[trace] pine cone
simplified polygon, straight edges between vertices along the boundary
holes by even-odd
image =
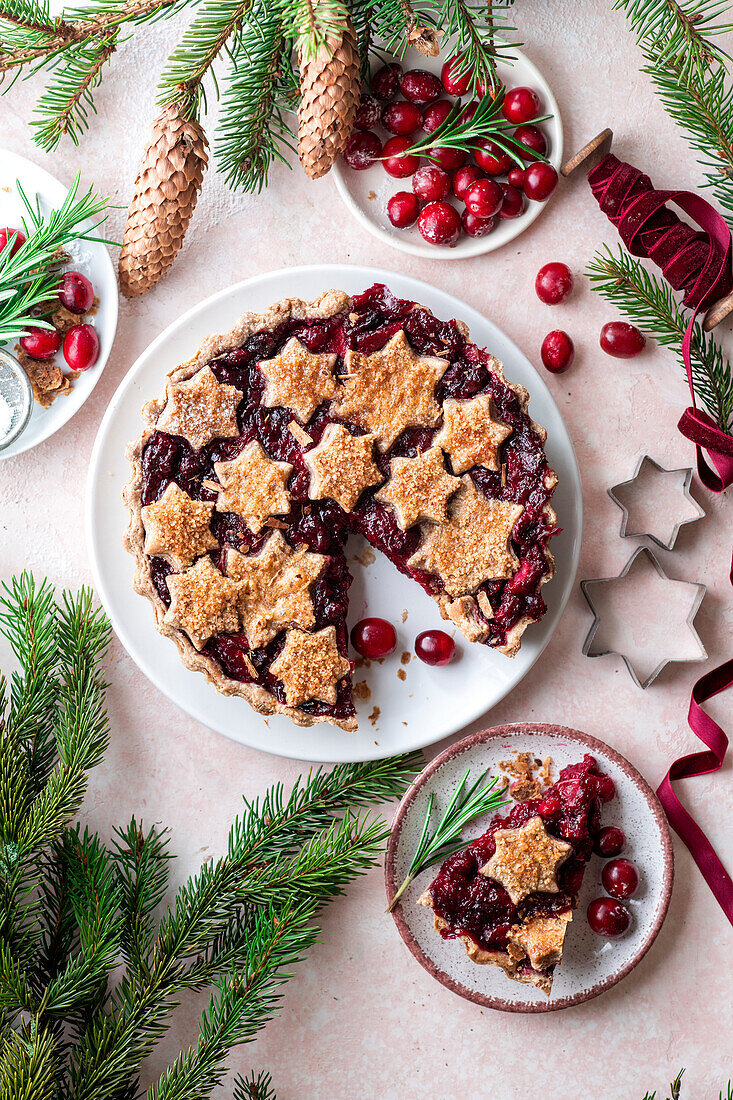
[[[118,266],[121,292],[130,298],[147,293],[170,268],[181,246],[194,210],[208,160],[206,136],[197,121],[183,118],[177,105],[170,105],[155,119],[150,143],[145,151],[135,185],[135,192],[129,211]]]
[[[306,60],[300,55],[301,87],[298,115],[298,154],[306,174],[312,179],[318,179],[327,173],[350,137],[360,99],[360,60],[356,36],[350,20],[346,16],[346,23],[341,37],[328,39],[315,58]]]

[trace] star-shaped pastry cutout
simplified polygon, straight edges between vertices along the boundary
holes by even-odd
[[[209,527],[214,508],[214,504],[192,500],[175,482],[170,482],[159,500],[140,509],[145,532],[144,553],[152,556],[157,555],[164,556],[179,570],[189,567],[197,558],[219,544]]]
[[[441,410],[434,396],[435,386],[447,368],[448,360],[417,354],[410,345],[404,331],[400,329],[382,349],[369,354],[348,350],[344,357],[343,386],[337,390],[332,409],[333,413],[376,434],[379,450],[386,451],[407,426],[433,426],[438,422]]]
[[[284,684],[287,705],[296,706],[315,698],[331,704],[337,703],[337,682],[350,672],[351,664],[338,651],[335,627],[331,625],[313,634],[309,634],[297,629],[288,630],[283,649],[270,667],[270,673]]]
[[[170,574],[166,580],[171,598],[171,604],[163,620],[168,624],[184,630],[199,651],[214,634],[234,632],[239,629],[240,619],[238,607],[239,585],[221,573],[207,556],[199,559],[194,566],[179,574]]]
[[[460,475],[472,467],[480,465],[494,471],[499,469],[498,453],[501,443],[511,435],[511,427],[493,418],[490,397],[485,393],[474,398],[462,401],[447,398],[443,404],[444,422],[433,443],[442,448],[450,457],[453,470]]]
[[[239,434],[236,412],[244,394],[235,387],[218,381],[209,367],[205,367],[183,382],[168,382],[166,390],[167,402],[156,424],[157,430],[186,438],[197,451],[215,438],[228,438]]]
[[[220,483],[216,505],[217,510],[233,512],[242,517],[249,528],[255,534],[259,533],[268,517],[288,513],[290,508],[290,498],[286,488],[287,481],[293,468],[291,464],[270,459],[257,441],[250,441],[235,459],[214,463],[214,469]]]
[[[496,852],[480,870],[481,874],[493,879],[504,887],[515,905],[524,898],[535,892],[557,893],[559,889],[556,879],[556,871],[572,851],[571,845],[548,834],[541,816],[535,816],[520,828],[498,828],[494,834]]]
[[[373,460],[373,445],[376,437],[372,434],[354,436],[342,425],[328,424],[318,445],[304,454],[304,461],[311,474],[309,493],[310,499],[333,498],[346,512],[351,511],[365,488],[383,481],[383,476]]]
[[[320,404],[334,395],[337,384],[332,372],[337,359],[336,354],[311,352],[295,337],[291,337],[279,354],[267,360],[260,361],[258,365],[267,382],[262,401],[265,406],[284,406],[295,412],[302,422],[306,423]]]
[[[296,625],[306,630],[314,624],[315,618],[310,587],[323,570],[327,558],[322,555],[309,552],[305,547],[295,549],[290,546],[279,531],[274,531],[257,554],[246,556],[233,549],[227,551],[227,575],[241,583],[239,600],[243,626],[250,648],[254,649],[266,644],[284,628]]]
[[[461,479],[451,476],[446,470],[441,449],[434,446],[414,458],[392,458],[390,465],[391,478],[375,495],[375,499],[391,504],[394,508],[399,528],[405,530],[423,518],[439,523],[448,521],[447,502],[460,487]]]
[[[474,592],[484,580],[508,578],[516,571],[518,563],[510,544],[511,530],[524,509],[522,505],[486,498],[478,492],[470,476],[461,477],[462,484],[449,508],[450,516],[448,523],[424,526],[422,543],[407,563],[411,568],[424,569],[440,577],[449,596],[456,597]]]

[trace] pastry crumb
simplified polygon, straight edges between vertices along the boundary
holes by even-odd
[[[409,664],[412,654],[408,651],[403,651],[400,658],[402,666]]]
[[[366,681],[357,681],[353,687],[353,693],[355,699],[362,700],[367,700],[371,695],[371,690]]]
[[[527,752],[517,752],[514,758],[499,762],[499,768],[512,778],[511,782],[507,778],[508,788],[508,793],[514,801],[521,802],[541,797],[544,789],[552,784],[551,774],[553,766],[552,758],[548,756],[543,761]]]
[[[397,674],[398,678],[402,681],[406,681],[406,674],[405,669],[402,668],[398,669]]]
[[[372,725],[375,725],[379,718],[381,712],[379,707],[375,705],[370,715],[369,716],[369,720]]]
[[[408,617],[408,613],[407,609],[403,609],[402,614],[402,623],[406,622]]]

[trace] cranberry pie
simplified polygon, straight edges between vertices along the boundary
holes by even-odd
[[[243,696],[260,714],[283,713],[302,726],[326,720],[348,729],[356,728],[346,627],[348,573],[343,548],[350,532],[358,532],[434,598],[443,617],[452,621],[469,639],[514,656],[526,627],[545,613],[541,590],[555,568],[547,544],[557,522],[550,501],[557,479],[544,456],[545,431],[529,417],[527,391],[506,381],[498,360],[472,343],[462,321],[442,321],[417,303],[398,299],[382,284],[353,298],[332,289],[313,302],[281,300],[264,313],[243,315],[229,334],[206,338],[194,359],[170,372],[162,396],[145,406],[143,436],[128,448],[133,474],[124,494],[131,515],[126,545],[136,558],[135,589],[153,602],[158,629],[176,642],[186,666],[204,673],[222,693]]]
[[[487,832],[445,860],[434,880],[418,901],[433,909],[435,929],[446,939],[460,938],[471,961],[500,966],[511,979],[536,986],[549,995],[555,966],[561,961],[566,930],[577,902],[585,868],[601,825],[601,805],[615,796],[614,781],[599,771],[595,759],[587,753],[581,762],[564,768],[543,796],[517,803],[506,816],[495,815]]]

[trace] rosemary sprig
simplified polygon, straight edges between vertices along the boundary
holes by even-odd
[[[497,791],[498,776],[488,780],[489,769],[467,787],[470,774],[469,768],[460,781],[438,823],[431,834],[430,827],[434,801],[434,792],[429,797],[422,832],[406,878],[396,892],[388,908],[392,912],[402,895],[414,879],[430,865],[442,861],[460,849],[463,844],[462,832],[466,825],[477,818],[493,812],[507,804],[504,784]]]

